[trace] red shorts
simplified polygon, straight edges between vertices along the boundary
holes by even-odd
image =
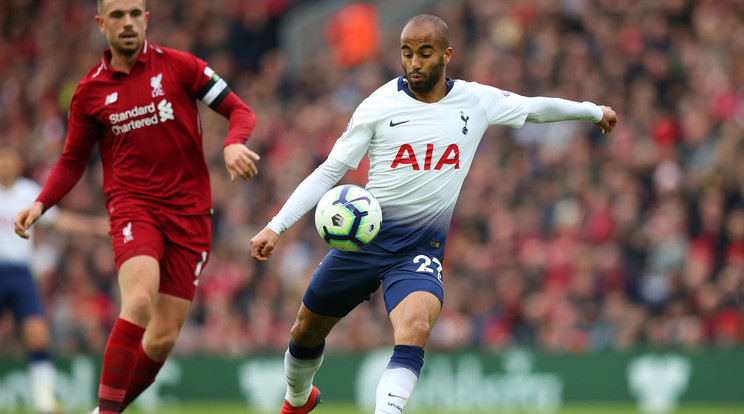
[[[120,267],[126,260],[135,256],[144,255],[154,257],[160,264],[160,279],[159,292],[193,301],[200,274],[207,261],[211,244],[211,220],[209,215],[185,216],[170,213],[151,205],[117,205],[110,215],[110,234],[113,246],[114,260],[118,271]]]

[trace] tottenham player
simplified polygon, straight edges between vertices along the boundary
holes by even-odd
[[[517,129],[525,122],[551,122],[565,120],[590,120],[609,134],[617,122],[616,113],[608,107],[544,97],[528,98],[487,86],[446,78],[445,69],[452,55],[447,25],[437,16],[419,15],[406,24],[401,35],[401,55],[404,75],[385,84],[359,105],[345,131],[337,141],[326,161],[301,183],[269,225],[251,240],[253,257],[260,261],[269,259],[281,233],[315,205],[322,194],[338,182],[348,169],[355,169],[365,153],[369,152],[370,168],[367,188],[380,202],[384,216],[383,226],[377,238],[367,247],[355,252],[345,252],[332,249],[316,270],[307,289],[291,334],[291,340],[285,356],[285,370],[288,387],[281,413],[308,413],[320,402],[320,395],[312,380],[323,359],[324,341],[334,325],[382,284],[385,303],[393,327],[395,345],[392,357],[378,384],[375,413],[401,413],[414,388],[424,361],[424,350],[430,332],[440,312],[443,299],[442,258],[450,219],[461,187],[483,134],[490,125],[506,125]]]
[[[29,382],[33,406],[37,413],[52,413],[58,410],[57,398],[55,394],[55,384],[56,370],[50,359],[49,350],[50,335],[41,300],[32,275],[33,245],[29,240],[18,240],[13,234],[13,222],[17,211],[35,200],[41,189],[36,182],[21,175],[23,168],[23,161],[19,149],[9,146],[0,145],[0,311],[9,307],[19,324],[22,341],[26,348],[29,362]],[[104,237],[108,229],[107,221],[102,217],[87,217],[68,211],[53,208],[45,214],[40,224],[51,226],[59,230],[87,234],[93,234]]]
[[[0,147],[0,311],[6,308],[10,308],[19,324],[23,342],[26,348],[29,361],[29,377],[35,411],[43,413],[51,413],[56,411],[54,386],[56,371],[49,357],[49,329],[31,271],[31,262],[33,255],[33,247],[30,241],[19,243],[11,231],[17,210],[24,207],[34,200],[39,193],[41,187],[32,180],[21,176],[22,162],[18,151],[9,147]],[[44,224],[54,223],[57,216],[57,210],[53,209],[45,218]]]
[[[70,111],[68,134],[64,150],[36,201],[18,213],[15,221],[16,233],[28,238],[27,231],[45,210],[56,204],[77,182],[85,169],[94,147],[98,145],[103,167],[103,184],[121,296],[121,310],[110,335],[104,352],[99,391],[99,413],[118,413],[151,384],[174,345],[191,305],[200,273],[209,256],[211,232],[211,192],[207,167],[203,151],[197,99],[229,119],[229,130],[223,146],[225,165],[232,179],[253,177],[257,172],[255,163],[260,157],[244,145],[256,122],[255,115],[202,60],[186,53],[150,44],[144,37],[149,17],[144,0],[99,0],[96,21],[110,48],[104,52],[102,61],[85,76],[74,94]]]

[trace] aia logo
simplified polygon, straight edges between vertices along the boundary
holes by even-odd
[[[396,168],[400,165],[410,165],[415,170],[420,170],[421,166],[419,161],[423,154],[423,170],[432,170],[432,162],[434,158],[434,144],[427,144],[425,154],[419,153],[418,157],[411,144],[403,144],[399,149],[397,154],[390,168]],[[433,169],[440,170],[446,165],[454,165],[454,169],[459,169],[459,158],[460,152],[459,147],[455,144],[450,144],[441,155],[437,157],[438,160]]]

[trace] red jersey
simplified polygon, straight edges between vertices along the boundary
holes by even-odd
[[[200,120],[196,99],[200,100],[230,119],[230,128],[224,144],[245,143],[255,124],[255,115],[201,59],[187,53],[150,44],[145,40],[137,62],[128,74],[112,69],[109,64],[111,51],[105,51],[101,64],[91,70],[80,83],[72,98],[67,139],[62,156],[52,171],[38,199],[47,208],[57,203],[76,183],[84,171],[94,147],[98,144],[103,166],[103,190],[107,198],[106,206],[109,211],[120,202],[141,202],[152,203],[179,214],[207,214],[212,205],[209,175],[203,151]]]

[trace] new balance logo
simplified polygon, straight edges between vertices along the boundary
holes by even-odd
[[[118,97],[118,92],[115,92],[106,96],[104,105],[108,105],[117,101]]]
[[[164,122],[168,120],[174,120],[174,113],[172,108],[172,104],[166,100],[163,100],[158,103],[158,108],[159,112],[160,122]]]

